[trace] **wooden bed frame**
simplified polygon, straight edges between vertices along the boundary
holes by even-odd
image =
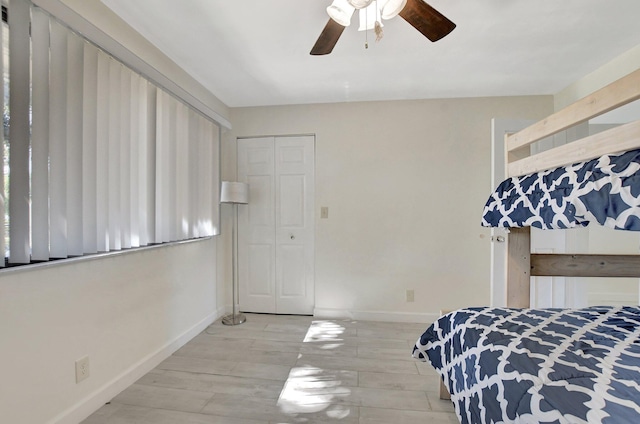
[[[640,119],[533,155],[529,154],[531,144],[634,101],[640,99],[640,68],[632,73],[618,80],[519,132],[505,135],[505,152],[507,177],[519,176],[588,160],[610,153],[615,153],[640,148]],[[511,228],[507,238],[507,307],[530,308],[530,277],[541,276],[592,277],[640,277],[640,255],[547,254],[532,254],[530,228]],[[440,399],[450,399],[450,395],[441,380]]]
[[[516,133],[505,135],[505,152],[507,177],[519,176],[587,160],[599,157],[605,154],[625,151],[640,148],[640,120],[613,128],[534,155],[529,155],[530,145],[566,129],[634,101],[640,98],[640,69],[639,69],[540,121]],[[526,308],[530,306],[530,276],[602,277],[640,277],[640,255],[592,255],[570,254],[531,254],[530,249],[530,228],[512,228],[507,238],[507,307]]]

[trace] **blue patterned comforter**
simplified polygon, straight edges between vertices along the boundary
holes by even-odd
[[[590,222],[596,222],[601,225],[616,229],[640,231],[640,149],[615,155],[607,155],[585,162],[523,176],[510,178],[501,183],[488,200],[483,211],[482,225],[490,227],[522,227],[529,226],[545,229],[561,229],[585,226]]]
[[[430,362],[442,376],[461,423],[581,423],[640,424],[640,307],[591,307],[575,310],[542,309],[474,308],[462,309],[443,316],[426,330],[416,343],[413,352],[415,358]]]

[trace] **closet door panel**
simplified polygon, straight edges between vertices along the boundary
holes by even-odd
[[[273,258],[274,254],[272,245],[268,244],[260,244],[254,243],[249,247],[247,268],[248,272],[248,276],[247,293],[250,298],[263,298],[264,303],[270,304],[265,312],[270,312],[274,294],[273,285],[273,279],[264,277],[273,274]]]
[[[249,184],[249,205],[238,205],[238,274],[239,310],[247,312],[275,313],[275,265],[276,261],[274,203],[275,199],[274,186],[274,138],[238,139],[238,180]]]
[[[315,144],[313,135],[300,137],[275,137],[276,192],[276,310],[279,313],[312,314],[314,306],[314,196],[314,154]]]

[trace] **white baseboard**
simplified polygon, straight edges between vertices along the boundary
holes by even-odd
[[[377,311],[357,311],[342,309],[320,308],[314,308],[314,317],[340,319],[347,319],[367,321],[403,322],[410,323],[420,323],[431,324],[440,317],[440,313],[415,313],[399,312]]]
[[[206,317],[172,341],[144,358],[110,381],[93,393],[90,394],[73,406],[63,412],[49,422],[49,424],[77,424],[89,416],[125,389],[154,368],[197,335],[203,331],[217,319],[222,316],[223,311],[217,310]]]

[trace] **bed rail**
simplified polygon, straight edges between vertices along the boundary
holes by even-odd
[[[610,153],[624,152],[640,147],[640,120],[623,125],[618,126],[594,135],[580,139],[558,147],[512,162],[508,164],[508,176],[519,176],[574,163],[586,161]]]
[[[633,72],[519,132],[505,136],[505,152],[507,177],[519,176],[588,160],[610,153],[615,153],[640,148],[640,120],[613,128],[534,155],[529,154],[531,144],[634,101],[640,99],[640,69]],[[506,294],[508,307],[526,308],[530,306],[530,276],[601,276],[640,277],[640,255],[531,255],[530,250],[530,228],[512,228],[507,239],[507,285]]]
[[[634,101],[640,99],[640,68],[624,77],[604,87],[540,121],[514,134],[507,136],[506,143],[506,153],[514,152],[562,131]]]
[[[531,254],[531,276],[557,276],[580,277],[629,277],[631,278],[640,276],[640,255],[613,255],[579,254]]]

